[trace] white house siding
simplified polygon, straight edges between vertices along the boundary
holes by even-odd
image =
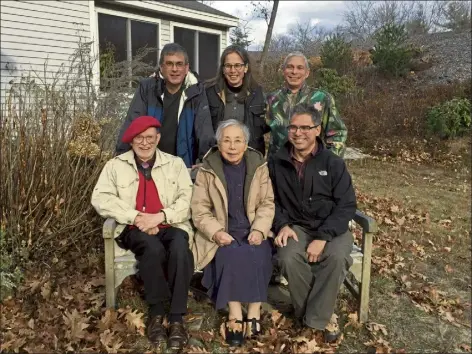
[[[40,77],[44,77],[44,64],[48,58],[48,63],[46,71],[46,77],[51,78],[60,68],[62,63],[66,69],[70,67],[69,59],[78,46],[80,36],[86,41],[90,41],[90,17],[89,2],[81,0],[55,1],[32,0],[28,1],[1,1],[0,3],[1,69],[1,96],[3,104],[8,84],[11,80],[18,82],[21,76],[33,70],[40,73]]]
[[[161,19],[161,39],[162,43],[160,43],[160,47],[162,50],[162,48],[165,44],[170,43],[171,34],[170,31],[170,21],[168,20]]]

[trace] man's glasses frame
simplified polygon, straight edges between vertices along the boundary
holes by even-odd
[[[288,125],[287,127],[287,131],[292,134],[298,132],[296,131],[300,130],[300,132],[305,134],[309,132],[309,131],[318,127],[319,125],[310,126],[306,125],[299,126],[293,125]]]

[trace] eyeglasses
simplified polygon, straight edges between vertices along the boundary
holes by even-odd
[[[239,147],[246,143],[245,142],[244,140],[237,140],[233,141],[229,140],[224,140],[220,142],[221,145],[225,147],[231,147],[233,145],[235,147]]]
[[[296,133],[299,129],[301,133],[308,133],[310,130],[315,128],[319,126],[319,125],[310,126],[306,125],[299,126],[293,125],[288,125],[287,128],[288,132],[291,133]]]
[[[238,71],[241,71],[245,66],[245,64],[244,63],[240,63],[232,64],[227,63],[225,64],[224,65],[224,70],[229,71],[233,70],[231,69],[233,68]]]
[[[134,143],[140,144],[144,142],[145,140],[148,144],[152,144],[156,142],[157,136],[136,136],[133,140]]]
[[[166,68],[171,69],[175,66],[177,69],[181,69],[185,67],[186,63],[185,63],[181,61],[178,62],[166,61],[164,64]]]

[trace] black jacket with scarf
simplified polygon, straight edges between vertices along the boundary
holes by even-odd
[[[265,149],[264,134],[269,132],[269,128],[266,124],[265,118],[266,112],[266,103],[264,94],[262,89],[259,85],[256,89],[250,92],[244,103],[244,124],[249,128],[250,134],[250,140],[248,145],[260,152],[265,156]],[[225,113],[224,90],[219,88],[217,84],[215,84],[206,88],[206,93],[209,105],[213,128],[215,132],[219,123],[225,119],[224,117]]]
[[[339,157],[329,150],[323,147],[322,142],[318,138],[319,150],[307,163],[303,180],[303,189],[290,156],[292,145],[288,142],[270,159],[269,166],[270,175],[273,185],[276,209],[273,227],[276,234],[286,225],[297,225],[312,231],[313,239],[317,239],[329,241],[334,237],[341,235],[348,230],[348,222],[353,219],[356,209],[356,198],[350,175],[343,159]]]

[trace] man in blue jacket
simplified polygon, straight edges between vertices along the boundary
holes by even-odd
[[[334,309],[338,291],[352,262],[350,255],[353,243],[353,237],[348,228],[348,223],[354,217],[356,209],[356,198],[350,175],[343,159],[326,148],[319,136],[321,132],[322,116],[319,105],[306,103],[295,106],[287,129],[289,141],[277,151],[269,163],[270,176],[273,184],[276,210],[273,226],[276,236],[274,242],[278,249],[278,261],[282,274],[288,279],[288,286],[296,316],[308,327],[323,331],[327,342],[335,341],[339,335],[338,330],[329,325]]]
[[[116,147],[116,153],[120,154],[129,150],[130,146],[122,142],[123,133],[134,119],[141,116],[153,116],[161,123],[161,138],[158,148],[162,151],[182,158],[188,168],[194,167],[197,163],[214,144],[214,135],[208,103],[203,85],[189,69],[188,55],[185,49],[177,43],[169,43],[162,48],[159,61],[159,69],[156,76],[143,79],[136,90],[125,120],[120,130]]]

